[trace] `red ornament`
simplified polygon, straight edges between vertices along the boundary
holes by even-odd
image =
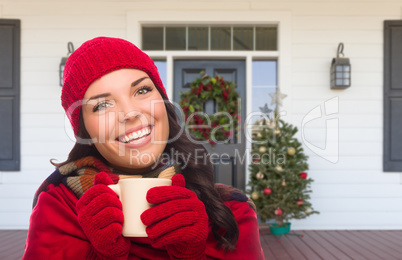
[[[264,194],[266,195],[270,195],[272,192],[273,191],[269,188],[265,188],[264,190]]]
[[[307,179],[307,173],[303,172],[299,174],[300,178],[305,179]]]
[[[275,210],[275,215],[279,216],[282,215],[282,210],[279,208]]]
[[[304,202],[302,199],[298,199],[297,201],[297,205],[301,206],[302,204],[303,206]]]

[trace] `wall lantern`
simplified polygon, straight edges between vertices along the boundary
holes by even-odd
[[[66,63],[67,59],[70,54],[74,52],[74,47],[72,42],[68,42],[67,46],[68,48],[68,50],[67,57],[62,57],[59,67],[59,77],[60,83],[59,81],[60,86],[63,86],[63,75],[64,67]]]
[[[331,76],[331,89],[344,89],[350,87],[351,83],[351,66],[349,58],[342,57],[341,59],[340,55],[341,53],[343,57],[344,56],[343,51],[344,46],[343,43],[339,43],[337,53],[337,57],[332,60],[330,76]]]

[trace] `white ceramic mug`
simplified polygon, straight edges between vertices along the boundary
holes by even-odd
[[[150,188],[158,186],[170,186],[172,182],[170,179],[156,178],[128,178],[126,179],[120,179],[118,183],[114,185],[109,185],[110,188],[118,195],[120,200],[122,203],[124,218],[123,230],[122,234],[126,237],[147,237],[147,234],[145,230],[146,226],[141,222],[140,216],[145,210],[150,208],[152,206],[147,202],[146,197],[147,193]]]

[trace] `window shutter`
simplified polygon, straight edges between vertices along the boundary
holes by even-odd
[[[0,171],[16,171],[20,170],[20,20],[0,19]]]
[[[384,136],[383,171],[402,171],[402,20],[398,20],[396,21],[385,21],[384,24],[384,130]]]

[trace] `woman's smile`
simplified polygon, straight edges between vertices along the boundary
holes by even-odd
[[[122,143],[127,146],[133,148],[138,148],[150,142],[153,131],[153,126],[149,125],[145,126],[140,126],[130,129],[125,133],[117,138],[115,139],[120,143]]]
[[[140,140],[144,138],[142,137],[148,136],[151,132],[152,126],[150,125],[146,125],[148,126],[140,126],[133,128],[129,130],[125,133],[117,138],[115,139],[123,143],[132,143]]]

